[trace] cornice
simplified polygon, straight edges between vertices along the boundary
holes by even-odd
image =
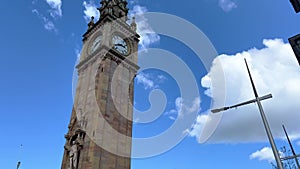
[[[132,30],[131,26],[129,25],[125,22],[120,19],[116,19],[109,14],[108,14],[94,24],[94,26],[87,30],[87,32],[83,34],[83,41],[85,41],[95,32],[102,26],[106,23],[112,23],[113,28],[114,28],[120,32],[121,32],[130,37],[135,37],[133,38],[137,41],[139,41],[140,36],[138,35],[136,31]]]

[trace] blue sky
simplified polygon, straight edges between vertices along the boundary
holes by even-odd
[[[192,73],[199,90],[199,97],[183,99],[179,90],[178,79],[164,71],[155,69],[144,70],[137,76],[135,88],[135,107],[142,112],[151,107],[148,98],[153,89],[163,91],[166,98],[166,107],[161,113],[158,119],[150,123],[140,124],[136,118],[132,135],[137,138],[147,138],[167,131],[181,116],[189,116],[189,113],[196,113],[193,123],[185,131],[186,137],[168,151],[153,157],[132,160],[132,169],[193,169],[204,168],[211,169],[228,168],[233,169],[246,168],[271,168],[272,158],[267,140],[261,124],[260,118],[255,104],[224,113],[215,133],[204,143],[202,139],[204,126],[208,123],[211,98],[217,101],[220,90],[216,84],[224,84],[226,93],[225,105],[232,104],[254,98],[245,71],[242,57],[248,59],[260,95],[272,93],[274,98],[263,103],[267,115],[278,147],[285,145],[281,124],[285,124],[293,139],[296,151],[300,152],[299,106],[297,102],[300,91],[299,85],[300,75],[299,68],[287,42],[288,38],[300,33],[299,15],[295,14],[289,1],[254,0],[250,1],[232,0],[214,0],[170,1],[141,0],[129,2],[132,13],[161,12],[180,17],[194,25],[206,35],[215,48],[218,54],[211,68],[207,70],[195,52],[186,44],[166,35],[155,34],[155,28],[146,22],[139,21],[140,26],[144,25],[152,34],[145,34],[140,49],[158,48],[171,52],[184,61]],[[2,120],[0,124],[2,135],[0,143],[2,148],[0,168],[15,168],[17,161],[22,160],[21,169],[35,169],[39,168],[50,169],[60,167],[63,153],[64,135],[67,131],[72,105],[72,80],[74,67],[82,45],[81,37],[87,28],[87,17],[93,14],[93,6],[99,7],[99,1],[24,0],[18,2],[3,0],[0,8],[2,25],[1,29],[1,67],[0,100]],[[222,63],[223,71],[219,75],[217,60]],[[167,144],[173,138],[163,142]],[[23,144],[22,150],[19,144]],[[208,89],[213,89],[213,93]]]

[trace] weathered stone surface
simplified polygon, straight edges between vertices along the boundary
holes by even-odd
[[[73,140],[77,140],[80,145],[78,156],[78,164],[76,169],[129,169],[130,165],[132,126],[132,117],[133,109],[132,105],[133,99],[133,80],[138,68],[137,64],[138,36],[128,24],[122,19],[118,21],[112,20],[108,22],[112,17],[106,16],[101,19],[89,27],[88,31],[84,36],[84,42],[80,58],[80,62],[77,67],[78,71],[78,79],[75,100],[68,131],[66,138],[65,150],[61,169],[69,169],[70,153],[69,148]],[[114,34],[124,35],[124,39],[129,47],[129,51],[128,55],[123,55],[114,49],[111,39]],[[101,44],[94,50],[90,50],[91,47],[96,46],[94,41],[97,36],[102,36]],[[123,14],[127,13],[123,11]]]

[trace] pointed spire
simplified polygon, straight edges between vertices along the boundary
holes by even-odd
[[[135,17],[132,17],[132,21],[131,26],[132,30],[135,31],[137,30],[137,26]]]
[[[100,5],[101,3],[101,7],[97,9],[100,11],[100,20],[107,16],[108,15],[112,16],[114,18],[122,18],[122,20],[126,21],[127,19],[128,10],[127,5],[128,4],[126,0],[101,0]]]
[[[88,29],[91,29],[94,25],[94,16],[92,16],[90,22],[88,24]]]

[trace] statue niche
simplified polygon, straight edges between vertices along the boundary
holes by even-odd
[[[67,169],[78,169],[78,164],[80,155],[80,151],[81,151],[83,147],[83,143],[85,135],[85,132],[83,130],[79,129],[77,129],[75,133],[71,138],[68,143],[69,144],[65,146],[66,151],[67,150],[69,158],[69,168]]]

